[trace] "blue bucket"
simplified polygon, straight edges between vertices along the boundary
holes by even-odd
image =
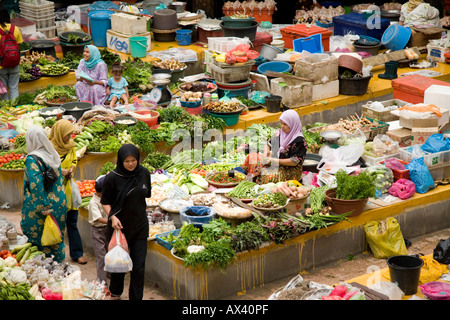
[[[147,37],[139,36],[129,37],[131,57],[136,58],[141,58],[146,57],[147,49]]]
[[[93,45],[100,47],[107,47],[107,30],[111,29],[111,16],[114,12],[110,10],[95,10],[88,13],[90,21],[90,26],[92,37]]]
[[[184,29],[179,29],[181,30],[176,30],[176,38],[178,45],[183,46],[191,45],[190,44],[191,42],[192,30]]]
[[[381,41],[384,46],[388,49],[390,49],[394,51],[404,49],[408,42],[411,36],[411,29],[408,27],[401,26],[397,24],[393,24],[386,29],[382,36]]]
[[[280,72],[278,73],[289,72],[292,70],[292,65],[286,62],[280,61],[272,61],[270,62],[266,62],[258,66],[257,71],[258,73],[263,74],[267,71]]]

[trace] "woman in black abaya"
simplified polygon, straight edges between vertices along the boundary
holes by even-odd
[[[140,158],[138,149],[133,144],[125,144],[119,149],[116,169],[106,175],[103,184],[103,190],[101,200],[102,205],[108,215],[108,222],[107,227],[108,241],[110,240],[114,230],[122,230],[127,240],[130,256],[132,260],[133,266],[130,276],[129,300],[142,300],[144,287],[145,266],[145,262],[147,251],[147,241],[149,230],[148,219],[146,213],[146,203],[145,198],[151,196],[151,187],[150,174],[149,170],[139,164]],[[112,299],[120,299],[122,292],[123,294],[125,273],[111,273],[110,290]]]

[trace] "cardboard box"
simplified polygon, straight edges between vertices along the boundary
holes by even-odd
[[[440,108],[440,112],[443,114],[440,118],[435,114],[426,119],[418,119],[406,118],[399,115],[399,125],[405,128],[410,128],[408,129],[417,128],[444,127],[449,121],[449,109]],[[397,110],[391,112],[395,114]]]
[[[411,144],[411,140],[412,130],[407,128],[398,128],[400,129],[391,130],[386,133],[392,140],[399,142],[400,146],[400,147],[404,147],[412,145]]]
[[[411,131],[411,145],[420,144],[424,144],[430,135],[436,134],[440,132],[438,127],[426,127],[422,128],[418,127],[416,128],[412,128]]]

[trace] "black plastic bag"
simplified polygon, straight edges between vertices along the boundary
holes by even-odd
[[[437,261],[442,264],[450,264],[450,238],[444,240],[441,239],[433,251],[433,258]]]

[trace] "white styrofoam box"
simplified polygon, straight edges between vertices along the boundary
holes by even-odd
[[[107,30],[107,48],[115,51],[120,52],[127,54],[131,53],[130,49],[130,45],[129,38],[133,36],[119,33],[115,32],[111,30]],[[147,51],[151,50],[151,32],[140,33],[134,36],[139,36],[147,37]]]
[[[423,156],[425,165],[429,168],[434,168],[444,166],[450,164],[450,150],[446,150],[448,151],[444,151],[433,153],[428,153]],[[404,161],[409,163],[415,158],[422,157],[418,154],[415,154],[413,151],[415,147],[420,147],[423,145],[418,144],[410,147],[400,148],[400,159]]]
[[[433,104],[440,108],[444,108],[450,110],[450,87],[438,85],[432,85],[424,91],[424,104]]]
[[[147,24],[148,18],[125,13],[115,13],[111,15],[111,30],[120,33],[128,35],[134,35],[141,34],[147,32]]]
[[[312,101],[314,101],[326,99],[340,95],[339,94],[339,80],[333,80],[335,81],[330,81],[324,84],[319,84],[313,85],[312,97]]]
[[[290,108],[295,108],[311,104],[312,102],[312,94],[313,86],[311,82],[289,79],[275,78],[270,80],[271,92],[273,95],[277,95],[282,97],[282,103]],[[280,83],[285,83],[286,85],[281,86]]]

